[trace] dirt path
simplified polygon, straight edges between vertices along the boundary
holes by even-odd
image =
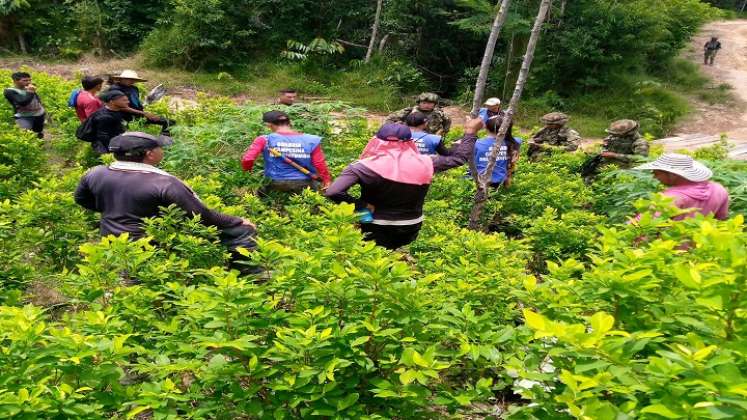
[[[659,141],[669,150],[680,148],[696,148],[710,144],[717,140],[721,134],[725,134],[737,149],[747,145],[747,20],[733,20],[713,22],[705,26],[701,32],[695,37],[685,56],[700,65],[716,86],[726,84],[732,87],[731,91],[736,99],[735,103],[713,105],[697,100],[693,114],[675,128],[673,137]],[[703,46],[711,36],[718,36],[723,46],[712,67],[703,65]]]

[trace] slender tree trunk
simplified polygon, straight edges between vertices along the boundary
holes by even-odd
[[[515,50],[516,37],[515,33],[512,32],[506,60],[506,68],[503,86],[502,98],[506,98],[508,94],[508,90],[513,72],[514,50]]]
[[[378,50],[379,53],[382,53],[389,38],[390,34],[388,33],[384,35],[379,43]]]
[[[740,12],[744,12],[746,7],[747,7],[747,0],[745,0],[742,4],[740,11]]]
[[[473,117],[476,117],[484,95],[484,92],[488,77],[492,61],[496,43],[502,27],[506,19],[510,5],[510,0],[502,0],[501,5],[492,25],[491,30],[485,49],[476,83],[471,113]]]
[[[27,49],[25,39],[22,32],[18,32],[17,37],[20,49],[23,54],[27,54]]]
[[[504,144],[504,138],[512,122],[513,117],[524,89],[532,62],[543,24],[545,20],[551,4],[551,0],[542,0],[537,16],[535,20],[522,65],[510,103],[496,137],[496,141],[494,146],[488,156],[488,165],[484,172],[480,174],[477,179],[477,190],[472,210],[470,216],[470,228],[475,230],[479,228],[480,224],[480,220],[485,204],[488,198],[488,185],[500,150]]]
[[[376,9],[372,32],[369,44],[365,58],[365,63],[369,62],[373,54],[374,47],[377,37],[380,24],[381,13],[383,5],[383,0],[377,0],[377,4]]]

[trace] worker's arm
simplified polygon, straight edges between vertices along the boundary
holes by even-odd
[[[258,136],[252,143],[247,150],[243,156],[241,161],[242,169],[245,171],[251,171],[256,160],[262,152],[267,143],[267,139],[263,136]]]
[[[4,94],[5,98],[15,107],[29,105],[36,96],[35,93],[26,92],[25,94],[22,94],[13,89],[5,89]]]
[[[354,203],[356,209],[362,209],[367,207],[368,203],[361,199],[352,196],[347,192],[351,187],[360,182],[360,178],[353,168],[354,163],[345,168],[345,169],[326,190],[324,194],[327,198],[337,203]]]
[[[484,124],[481,119],[472,119],[467,122],[464,127],[464,136],[460,139],[456,141],[452,147],[448,156],[437,156],[432,158],[435,172],[441,172],[464,165],[469,159],[474,152],[474,146],[477,139],[477,132],[482,128]]]
[[[88,175],[86,174],[81,180],[78,185],[74,194],[74,199],[77,204],[89,210],[97,211],[96,205],[95,198],[88,184]]]
[[[183,210],[190,216],[195,215],[200,215],[202,223],[209,226],[215,226],[219,228],[225,228],[236,227],[245,223],[244,219],[211,210],[204,205],[194,193],[193,191],[180,181],[176,180],[165,187],[162,193],[162,199],[165,205],[175,204]]]
[[[311,152],[311,158],[312,164],[316,170],[317,173],[321,178],[324,186],[328,186],[331,182],[331,177],[321,145],[319,145]]]
[[[445,146],[443,139],[441,139],[437,145],[436,149],[436,153],[439,155],[444,156],[448,156],[451,154],[451,150]]]
[[[399,123],[404,121],[404,120],[410,112],[412,108],[405,108],[401,110],[396,112],[389,115],[385,121],[387,123]]]

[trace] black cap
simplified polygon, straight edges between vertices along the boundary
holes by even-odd
[[[141,132],[127,132],[113,138],[110,143],[109,150],[114,153],[125,153],[138,150],[149,150],[161,147],[165,147],[170,145],[174,142],[170,137],[161,135],[157,137],[147,133]]]
[[[284,112],[276,110],[272,110],[274,111],[265,112],[262,117],[262,121],[266,123],[277,124],[286,124],[290,122],[290,117]]]
[[[122,96],[127,96],[122,91],[115,89],[110,89],[100,94],[99,97],[103,102],[110,102],[110,101]]]
[[[405,119],[405,123],[410,127],[417,127],[427,122],[428,120],[427,116],[420,112],[415,111],[408,114]]]

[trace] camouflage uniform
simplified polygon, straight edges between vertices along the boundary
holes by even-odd
[[[389,115],[386,120],[387,123],[403,123],[406,117],[413,112],[420,112],[426,115],[427,119],[427,125],[424,132],[445,136],[451,128],[451,120],[440,107],[436,106],[432,111],[422,111],[417,104],[416,106],[403,109]],[[418,96],[418,103],[426,101],[438,104],[439,96],[433,93],[424,93]]]
[[[540,121],[546,125],[530,139],[528,151],[528,157],[533,161],[552,149],[572,152],[578,149],[581,138],[578,132],[565,126],[569,119],[567,115],[557,112],[553,112],[542,117]]]
[[[640,157],[646,157],[649,153],[649,143],[638,133],[638,122],[631,120],[620,120],[612,123],[606,131],[609,135],[604,140],[602,152],[611,152],[624,155],[620,157],[606,157],[604,158],[607,163],[614,163],[624,168],[629,168]]]

